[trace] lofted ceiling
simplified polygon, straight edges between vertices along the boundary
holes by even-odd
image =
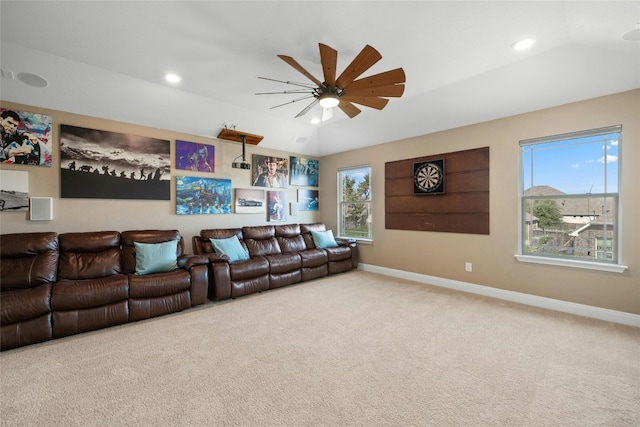
[[[640,1],[197,1],[1,1],[0,64],[3,70],[0,91],[3,100],[215,138],[224,125],[265,137],[259,146],[314,156],[322,156],[619,92],[640,88],[640,41],[623,39],[623,34],[640,27]],[[383,58],[362,76],[402,67],[407,75],[404,96],[392,99],[383,111],[362,107],[363,112],[351,120],[337,108],[331,119],[316,126],[309,119],[322,113],[319,105],[300,118],[294,118],[309,102],[302,101],[271,109],[296,97],[289,95],[258,95],[254,93],[291,89],[283,84],[257,78],[262,77],[306,83],[306,78],[276,56],[280,53],[294,58],[313,75],[322,80],[318,43],[325,43],[338,51],[337,69],[339,74],[367,43],[375,48]],[[47,87],[34,87],[15,77],[21,73],[33,73],[47,80]],[[538,40],[528,51],[516,52],[510,46],[522,36],[533,36]],[[172,86],[162,78],[167,71],[181,74],[182,82]]]

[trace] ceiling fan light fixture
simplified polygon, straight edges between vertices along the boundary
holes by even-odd
[[[332,108],[337,106],[341,102],[340,101],[337,95],[330,93],[326,94],[324,94],[319,97],[319,104],[324,108]]]

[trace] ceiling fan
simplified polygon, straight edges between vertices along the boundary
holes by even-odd
[[[403,69],[399,68],[358,79],[365,72],[382,58],[381,53],[367,44],[336,79],[337,56],[338,52],[325,44],[319,43],[320,57],[324,81],[320,81],[299,64],[296,60],[289,56],[283,55],[276,55],[281,59],[308,78],[314,84],[285,81],[262,77],[258,78],[292,85],[301,88],[279,92],[262,92],[255,95],[280,94],[301,94],[302,96],[291,101],[271,107],[271,109],[308,99],[313,98],[312,102],[295,116],[297,118],[302,116],[318,104],[323,107],[323,121],[331,117],[333,107],[339,107],[348,117],[352,118],[362,112],[355,104],[381,110],[389,103],[388,97],[399,97],[403,95],[406,77]]]

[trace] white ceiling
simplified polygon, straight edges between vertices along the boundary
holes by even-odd
[[[640,23],[640,1],[496,1],[178,1],[80,1],[0,1],[2,46],[0,62],[3,72],[0,93],[3,100],[211,137],[216,137],[224,124],[242,131],[266,136],[260,146],[314,156],[321,156],[633,89],[640,87],[640,42],[623,40],[622,35]],[[326,43],[338,51],[338,75],[367,43],[377,49],[384,58],[362,76],[402,67],[407,77],[405,94],[380,111],[362,107],[363,112],[351,120],[337,108],[332,119],[319,125],[310,124],[309,119],[322,113],[319,105],[299,119],[293,117],[307,105],[307,100],[273,109],[269,108],[294,99],[292,95],[254,95],[258,92],[292,89],[285,85],[263,80],[257,76],[301,82],[307,79],[275,55],[291,55],[312,74],[322,80],[318,43]],[[43,77],[49,82],[46,88],[36,88],[10,77],[26,71]],[[538,42],[527,52],[512,51],[511,43],[524,36],[535,36]],[[183,81],[174,87],[163,81],[163,74],[169,71],[181,74]]]

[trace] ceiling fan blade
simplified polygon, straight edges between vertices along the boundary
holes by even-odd
[[[287,63],[321,88],[323,86],[322,82],[321,82],[312,75],[297,62],[296,60],[289,56],[283,55],[276,55],[281,59]]]
[[[333,109],[331,108],[323,108],[322,117],[322,122],[323,122],[332,118],[333,116]]]
[[[313,97],[315,96],[313,95],[307,95],[302,97],[294,99],[288,102],[277,105],[270,107],[270,109],[278,108],[279,107],[297,102],[299,102],[299,101]]]
[[[348,85],[382,58],[381,54],[375,49],[369,45],[366,45],[362,50],[347,67],[338,78],[336,81],[336,85],[344,89]]]
[[[314,91],[306,90],[293,90],[289,91],[271,92],[256,92],[255,95],[264,95],[283,94],[295,94],[306,93],[311,94],[315,93]]]
[[[337,51],[329,46],[319,43],[321,63],[323,67],[324,78],[325,82],[330,86],[334,86],[335,84],[337,61]]]
[[[318,103],[319,99],[317,98],[311,103],[295,116],[295,119],[304,115],[313,107]]]
[[[374,87],[360,88],[353,89],[351,86],[345,91],[345,95],[353,96],[374,97],[401,97],[403,94],[405,88],[404,84],[399,84],[395,85],[390,85]]]
[[[314,89],[316,87],[308,83],[299,82],[287,81],[280,80],[264,77],[257,76],[260,79],[276,82],[281,83],[298,86],[310,89]]]
[[[406,81],[406,76],[402,68],[396,68],[398,69],[391,70],[370,76],[354,81],[350,85],[343,87],[346,89],[352,90],[375,87],[393,85],[403,83]]]
[[[340,98],[342,100],[362,105],[380,110],[381,110],[388,104],[389,100],[384,98],[355,96],[344,95]]]
[[[355,117],[357,115],[361,112],[361,110],[351,103],[347,101],[343,100],[340,100],[338,107],[346,114],[351,118]]]

